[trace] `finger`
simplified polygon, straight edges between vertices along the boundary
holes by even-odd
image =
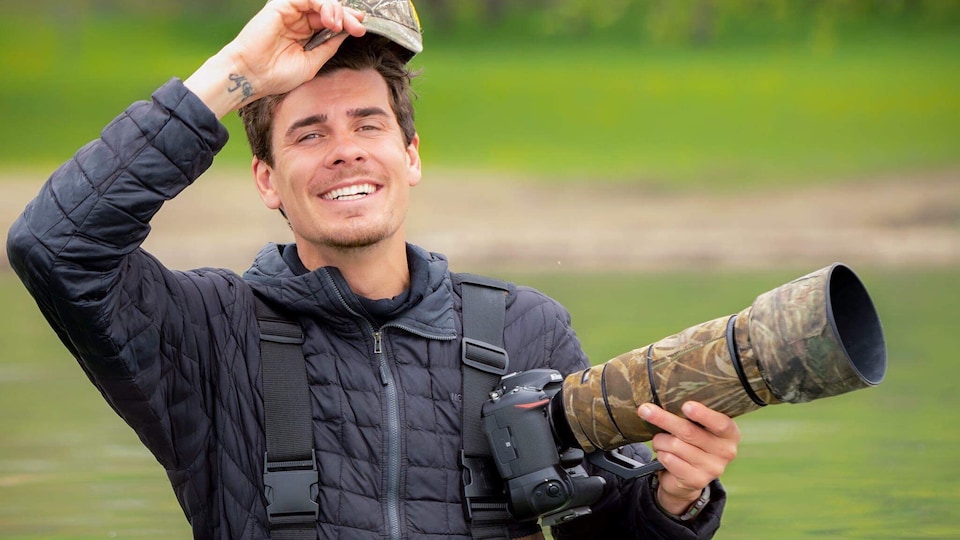
[[[733,459],[729,457],[732,452],[724,445],[719,445],[706,449],[691,444],[669,434],[659,434],[652,440],[652,448],[657,454],[657,458],[666,466],[672,459],[677,459],[695,469],[707,482],[711,479],[720,477],[725,471],[726,465]]]
[[[661,473],[660,477],[663,489],[674,496],[683,497],[695,492],[699,492],[715,478],[705,473],[676,455],[665,452],[657,457],[665,467],[665,473]]]
[[[337,2],[334,6],[333,13],[334,23],[338,31],[343,31],[343,18],[344,20],[343,6]]]
[[[352,8],[344,6],[344,10],[345,14],[350,14],[355,18],[360,21],[364,20],[365,16],[366,16],[365,12]]]
[[[671,413],[655,405],[647,403],[641,406],[637,411],[643,420],[662,429],[666,432],[654,436],[652,448],[658,453],[658,459],[661,452],[669,452],[679,456],[693,451],[683,452],[684,448],[696,448],[702,452],[703,447],[713,446],[715,437],[701,427],[686,419]],[[688,455],[680,459],[692,459]],[[702,462],[702,458],[693,460]],[[683,443],[682,448],[678,443]]]
[[[355,10],[345,10],[344,13],[343,24],[343,28],[346,32],[355,37],[359,37],[365,34],[366,28],[362,23],[363,17],[363,13]],[[356,14],[360,14],[359,18]]]
[[[645,403],[638,408],[638,413],[643,420],[663,430],[689,442],[694,442],[695,439],[701,435],[702,430],[691,421],[670,412],[656,405],[649,403]]]
[[[315,30],[321,30],[325,28],[322,17],[319,13],[311,12],[312,13],[307,13],[306,18],[311,29]]]
[[[295,12],[302,15],[311,13],[318,14],[322,14],[325,10],[330,11],[334,4],[329,0],[289,0],[289,7]]]
[[[280,16],[280,22],[286,30],[298,34],[302,32],[312,34],[319,30],[330,27],[330,16],[324,16],[324,10],[330,10],[329,3],[324,0],[290,0],[286,3],[276,2],[275,10]]]
[[[721,413],[717,413],[698,403],[688,401],[683,407],[686,415],[688,410],[694,417],[704,419],[725,436],[718,435],[693,420],[674,415],[658,407],[648,404],[641,406],[641,416],[646,415],[645,420],[664,429],[668,433],[655,436],[654,440],[659,442],[653,447],[680,455],[695,465],[709,467],[719,476],[727,464],[736,458],[740,435],[739,429],[733,420]],[[674,440],[685,443],[685,446],[673,445]],[[662,441],[670,441],[672,446],[666,447]]]
[[[324,2],[320,10],[324,27],[328,28],[337,32],[342,31],[342,7],[338,4]]]
[[[687,402],[682,407],[684,414],[693,414],[695,418],[686,418],[676,415],[657,406],[649,403],[644,404],[637,410],[642,419],[687,442],[703,448],[710,444],[713,437],[721,437],[709,428],[702,426],[696,419],[703,419],[711,424],[711,428],[715,429],[725,434],[735,443],[739,443],[739,430],[731,419],[721,413],[717,413],[696,402]]]
[[[739,442],[741,438],[741,434],[738,426],[734,420],[728,416],[712,409],[698,402],[693,401],[685,402],[682,408],[684,415],[690,420],[699,424],[718,437]]]

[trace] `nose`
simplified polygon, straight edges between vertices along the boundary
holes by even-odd
[[[352,134],[342,134],[340,135],[334,135],[330,150],[326,160],[326,166],[331,168],[342,167],[347,167],[365,162],[368,156],[365,148],[356,141]]]

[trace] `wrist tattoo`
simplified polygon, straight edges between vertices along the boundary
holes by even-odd
[[[228,88],[228,92],[232,93],[238,90],[242,91],[243,98],[240,102],[244,102],[255,94],[253,86],[244,76],[236,74],[232,74],[228,77],[234,84],[233,88]]]

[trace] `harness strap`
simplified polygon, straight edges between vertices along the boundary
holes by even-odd
[[[264,482],[271,536],[275,540],[316,540],[316,524],[319,512],[317,498],[319,478],[313,440],[312,414],[302,346],[304,338],[301,326],[255,297],[261,344],[261,371],[264,396],[265,425],[267,449],[264,459]],[[461,463],[463,467],[465,504],[473,538],[480,540],[505,540],[509,538],[508,524],[512,521],[502,483],[491,456],[491,450],[482,428],[481,408],[509,367],[509,356],[503,347],[507,286],[503,281],[472,275],[462,275],[463,333],[461,346],[463,398]]]
[[[507,286],[503,281],[473,275],[462,275],[462,286],[463,332],[461,349],[463,402],[462,411],[462,442],[461,463],[463,467],[464,499],[473,538],[488,540],[509,538],[508,524],[511,520],[503,485],[492,459],[491,449],[482,428],[481,410],[489,395],[509,369],[509,356],[503,347]]]
[[[302,346],[304,338],[300,325],[272,308],[255,296],[256,312],[260,333],[262,386],[264,395],[266,450],[264,458],[264,484],[271,538],[275,540],[316,540],[319,509],[317,501],[319,476],[313,441],[312,410]]]

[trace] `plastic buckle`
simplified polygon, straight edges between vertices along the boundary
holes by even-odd
[[[472,522],[477,521],[489,522],[493,521],[512,520],[509,510],[503,482],[492,459],[485,457],[468,457],[461,450],[460,459],[463,468],[464,502],[468,519]]]
[[[506,374],[509,366],[509,358],[506,350],[488,343],[467,337],[463,337],[461,354],[463,363],[469,366],[482,371],[498,375],[502,375]]]
[[[268,517],[271,525],[316,522],[319,515],[319,507],[315,494],[319,479],[315,450],[311,450],[311,460],[271,461],[264,455],[264,482]]]

